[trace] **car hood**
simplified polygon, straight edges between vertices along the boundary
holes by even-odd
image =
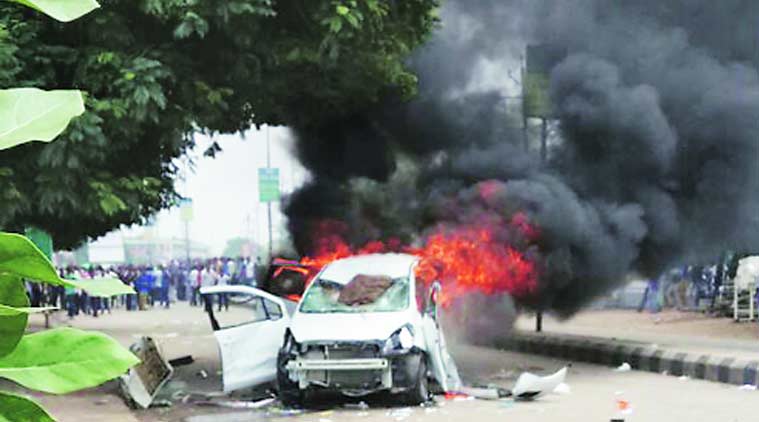
[[[297,312],[292,320],[290,329],[297,342],[342,341],[355,341],[386,340],[397,330],[404,325],[410,323],[411,319],[408,312],[355,313],[339,313],[311,314]]]

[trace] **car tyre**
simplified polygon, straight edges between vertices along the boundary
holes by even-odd
[[[420,362],[413,388],[406,392],[406,401],[411,405],[419,405],[427,402],[430,398],[430,387],[427,366],[426,356],[422,355],[420,358]]]
[[[285,367],[287,363],[287,359],[281,355],[278,357],[277,368],[277,386],[279,393],[280,402],[286,407],[301,407],[303,403],[303,396],[298,384],[289,378]]]

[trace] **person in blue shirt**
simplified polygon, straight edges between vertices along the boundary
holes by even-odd
[[[661,310],[661,306],[659,300],[659,289],[660,285],[659,278],[654,277],[648,280],[638,312],[641,312],[645,309],[649,309],[653,313],[657,313]]]
[[[147,302],[152,290],[154,286],[155,278],[152,271],[149,267],[143,267],[141,273],[141,274],[135,281],[135,288],[138,294],[138,298],[139,310],[145,310],[147,306]]]
[[[160,280],[161,280],[160,291],[160,303],[164,308],[168,309],[170,306],[170,294],[169,294],[171,282],[171,275],[167,269],[163,267],[159,267],[161,275]]]

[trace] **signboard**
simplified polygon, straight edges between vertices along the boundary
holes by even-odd
[[[279,180],[279,168],[259,168],[258,173],[258,178],[259,198],[261,203],[275,202],[280,199]]]
[[[546,45],[528,45],[526,52],[526,69],[523,82],[524,96],[524,112],[526,117],[550,118],[553,114],[549,91],[550,89],[550,74],[554,67],[566,56],[566,52],[561,49],[554,46]]]
[[[47,257],[52,260],[53,252],[53,244],[52,237],[48,233],[43,230],[33,227],[27,227],[25,230],[25,236],[31,240],[43,253]]]
[[[180,217],[183,222],[187,222],[192,221],[193,217],[193,202],[191,198],[182,198],[180,201]]]

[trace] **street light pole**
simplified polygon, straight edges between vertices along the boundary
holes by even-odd
[[[270,261],[272,259],[273,251],[272,220],[272,216],[271,201],[267,201],[267,206],[268,233],[268,257]],[[271,168],[270,143],[270,128],[267,124],[266,139],[266,148],[267,170]]]

